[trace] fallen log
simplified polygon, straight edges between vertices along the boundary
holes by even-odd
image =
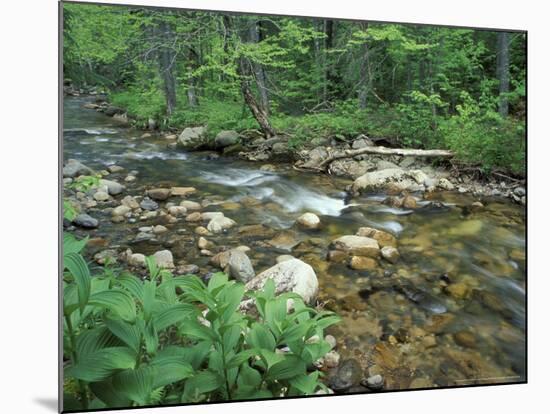
[[[420,157],[453,157],[454,155],[451,151],[443,150],[429,150],[413,149],[391,148],[380,146],[369,146],[363,148],[352,150],[344,150],[335,152],[331,154],[326,158],[320,162],[317,168],[322,169],[329,164],[338,159],[348,158],[352,158],[358,155],[367,154],[394,155]]]

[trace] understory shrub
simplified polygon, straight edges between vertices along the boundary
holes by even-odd
[[[65,410],[74,410],[209,401],[254,399],[313,394],[327,387],[321,382],[322,372],[313,369],[313,363],[324,356],[331,348],[322,335],[325,328],[340,321],[332,312],[320,311],[306,306],[298,295],[288,293],[276,296],[274,282],[269,280],[262,291],[246,292],[243,284],[231,280],[223,273],[214,274],[207,284],[194,275],[174,276],[169,272],[158,268],[152,258],[146,258],[149,274],[148,280],[142,280],[132,274],[111,270],[93,276],[81,253],[87,243],[66,233],[64,240],[63,308],[64,392]],[[241,302],[246,296],[255,299],[258,317],[251,317],[239,310]],[[288,310],[289,300],[293,306]]]

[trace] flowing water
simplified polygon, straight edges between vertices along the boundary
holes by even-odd
[[[291,254],[307,262],[315,269],[320,285],[319,300],[343,317],[343,321],[331,330],[339,342],[338,350],[343,358],[355,358],[370,374],[383,373],[387,389],[399,389],[478,384],[516,382],[525,381],[525,290],[526,286],[525,233],[525,208],[503,199],[483,199],[484,209],[475,213],[468,208],[475,199],[471,196],[454,193],[439,193],[431,197],[443,203],[436,206],[418,195],[419,208],[413,211],[382,205],[385,194],[369,194],[350,199],[343,190],[351,181],[322,175],[297,172],[286,166],[276,166],[275,172],[259,170],[261,165],[226,158],[208,159],[206,153],[186,153],[167,145],[169,141],[159,136],[141,138],[143,132],[129,128],[102,114],[81,107],[90,98],[66,98],[64,105],[64,159],[74,158],[99,171],[114,163],[138,174],[135,184],[129,184],[125,194],[142,195],[147,187],[194,186],[198,191],[187,198],[199,202],[207,200],[211,203],[202,211],[222,211],[239,225],[225,234],[207,237],[220,247],[246,245],[252,249],[249,254],[257,273],[273,265],[278,254]],[[101,208],[89,209],[90,214],[100,219],[101,227],[88,233],[108,240],[111,247],[130,248],[135,252],[152,253],[164,245],[171,249],[177,262],[197,264],[203,273],[213,270],[196,246],[195,225],[183,221],[167,226],[171,231],[153,244],[132,242],[140,226],[155,224],[151,222],[113,224]],[[377,269],[367,271],[352,270],[344,263],[332,263],[325,260],[330,241],[342,235],[353,234],[362,226],[374,227],[397,236],[401,259],[394,265],[380,260]],[[297,217],[307,211],[319,214],[323,225],[319,231],[300,231],[293,225]]]

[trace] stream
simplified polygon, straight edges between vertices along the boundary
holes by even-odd
[[[130,128],[103,114],[83,107],[90,97],[64,97],[64,159],[74,158],[99,171],[115,163],[126,171],[115,179],[127,186],[123,195],[142,196],[146,189],[154,187],[194,187],[198,190],[185,198],[193,201],[210,203],[201,211],[221,211],[238,224],[226,233],[206,237],[218,247],[247,245],[256,274],[274,265],[278,255],[290,254],[311,265],[319,278],[319,302],[343,317],[342,322],[328,330],[337,340],[341,360],[353,358],[371,375],[383,374],[386,389],[406,389],[479,384],[520,382],[525,380],[525,300],[526,278],[525,239],[526,208],[502,198],[477,199],[470,195],[448,192],[431,193],[429,201],[417,193],[418,208],[410,210],[382,205],[386,194],[374,193],[351,198],[344,191],[350,180],[326,175],[298,172],[287,165],[274,165],[269,170],[259,169],[263,165],[222,157],[210,159],[207,153],[187,153],[169,146],[170,141],[156,134],[143,138],[144,132]],[[195,224],[183,220],[166,226],[170,230],[153,243],[132,241],[141,226],[157,225],[157,221],[113,223],[99,205],[87,211],[101,222],[96,230],[78,230],[79,234],[105,238],[111,248],[149,254],[164,248],[171,249],[176,262],[198,265],[203,275],[214,269],[196,246]],[[353,270],[344,263],[332,263],[326,259],[330,242],[340,236],[356,233],[357,229],[366,226],[383,230],[397,237],[400,260],[394,265],[381,259],[374,270]],[[315,231],[299,230],[293,223],[306,211],[320,216],[322,227]],[[124,176],[133,170],[137,178],[134,183],[124,183]],[[468,207],[475,201],[482,201],[484,208],[475,212]]]

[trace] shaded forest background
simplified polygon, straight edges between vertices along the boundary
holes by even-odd
[[[179,130],[185,127],[206,125],[211,136],[222,130],[232,129],[240,132],[255,129],[267,136],[286,134],[290,136],[289,145],[295,148],[314,145],[328,136],[350,141],[360,134],[386,138],[397,146],[428,149],[439,148],[454,150],[459,165],[479,167],[486,171],[500,171],[520,176],[525,175],[526,61],[526,37],[525,33],[307,18],[239,15],[132,7],[103,6],[64,3],[64,78],[82,88],[95,87],[106,91],[112,103],[125,109],[136,126]]]

